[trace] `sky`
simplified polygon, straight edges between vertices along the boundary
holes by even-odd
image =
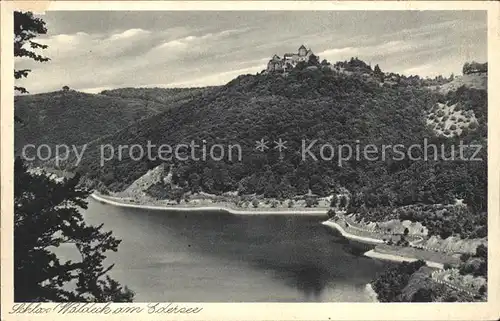
[[[224,84],[241,74],[254,74],[266,68],[267,61],[275,54],[295,52],[302,43],[320,57],[332,63],[357,57],[372,65],[379,64],[382,71],[413,75],[428,76],[460,74],[464,62],[473,60],[481,62],[487,61],[487,20],[485,11],[246,11],[135,11],[50,11],[40,16],[46,23],[48,33],[36,39],[49,47],[42,53],[52,59],[44,64],[22,58],[15,61],[15,69],[32,68],[32,74],[16,84],[26,87],[32,94],[59,90],[65,85],[76,90],[94,93],[107,89],[127,87],[193,87]]]

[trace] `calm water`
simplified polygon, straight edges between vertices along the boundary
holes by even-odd
[[[241,216],[219,213],[186,213],[142,210],[116,207],[91,200],[84,214],[90,224],[104,223],[104,230],[112,230],[117,237],[123,240],[117,253],[109,254],[108,261],[116,263],[111,275],[136,292],[136,301],[289,301],[342,301],[346,302],[371,301],[365,286],[387,263],[349,254],[340,240],[319,223],[325,218],[308,216]]]

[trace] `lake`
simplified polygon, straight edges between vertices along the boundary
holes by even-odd
[[[366,284],[391,263],[383,262],[352,254],[342,240],[320,223],[325,217],[306,215],[235,215],[218,212],[200,213],[188,213],[122,208],[90,200],[88,209],[84,213],[87,222],[94,225],[104,223],[104,231],[112,230],[116,237],[122,239],[118,252],[108,254],[107,262],[116,264],[110,275],[136,292],[135,301],[220,302],[294,302],[313,301],[336,302],[369,302],[374,300],[366,290]]]

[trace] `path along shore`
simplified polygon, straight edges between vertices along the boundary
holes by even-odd
[[[224,211],[236,215],[288,215],[292,214],[322,216],[327,216],[328,209],[310,209],[306,208],[294,209],[263,209],[255,208],[257,209],[240,210],[220,205],[218,206],[177,206],[157,204],[158,205],[144,204],[138,204],[130,203],[122,199],[116,198],[111,198],[94,193],[90,196],[98,201],[111,205],[123,207],[144,209],[157,210],[166,210],[190,212],[203,211]]]

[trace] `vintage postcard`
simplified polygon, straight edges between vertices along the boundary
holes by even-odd
[[[500,44],[500,6],[498,2],[356,2],[178,1],[40,2],[1,2],[1,162],[2,320],[491,320],[499,318],[499,125],[498,121]]]

